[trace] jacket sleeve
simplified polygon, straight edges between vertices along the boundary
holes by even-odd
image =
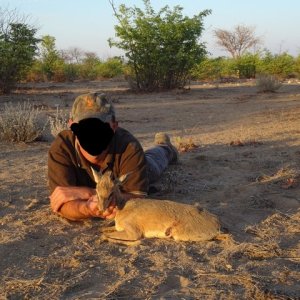
[[[57,186],[76,186],[76,171],[74,159],[74,151],[72,154],[72,145],[68,145],[71,141],[64,139],[62,135],[58,135],[52,144],[49,150],[48,155],[48,183],[51,194]]]

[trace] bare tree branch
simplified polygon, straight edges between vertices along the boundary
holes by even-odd
[[[261,39],[255,36],[254,29],[253,27],[246,26],[242,25],[238,25],[231,31],[227,30],[219,29],[214,30],[214,34],[217,40],[217,44],[222,48],[230,53],[233,58],[237,58],[244,54],[247,50],[251,48],[256,46],[261,43]]]

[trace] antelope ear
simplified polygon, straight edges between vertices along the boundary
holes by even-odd
[[[101,171],[97,172],[94,168],[91,167],[91,170],[95,181],[97,184],[100,180],[102,176],[102,172]]]
[[[104,176],[111,177],[112,173],[112,172],[113,171],[109,170],[107,171],[103,174]]]

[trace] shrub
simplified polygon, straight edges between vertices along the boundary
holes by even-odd
[[[55,38],[49,35],[47,35],[42,37],[41,48],[41,55],[42,69],[43,73],[48,81],[53,79],[59,81],[60,81],[63,76],[63,60],[60,56],[58,51],[56,49],[55,42]]]
[[[194,68],[193,67],[192,73],[191,71],[192,78],[200,80],[215,80],[221,78],[222,66],[222,62],[223,58],[219,57],[220,58],[211,59],[207,58],[204,60]]]
[[[251,78],[255,78],[256,73],[256,69],[257,63],[259,60],[259,55],[257,54],[246,53],[234,60],[236,70],[239,78],[247,78],[247,79]]]
[[[16,86],[17,82],[23,78],[31,65],[37,49],[38,39],[35,39],[36,29],[31,27],[26,24],[18,23],[9,23],[6,30],[4,30],[5,25],[2,24],[8,20],[3,20],[1,14],[1,7],[0,9],[0,83],[0,93],[8,94]]]
[[[287,53],[276,54],[274,55],[268,51],[266,51],[263,57],[262,57],[257,69],[257,72],[260,73],[272,75],[282,78],[286,78],[294,72],[295,62],[293,56],[292,56]]]
[[[27,102],[22,103],[13,104],[11,103],[5,104],[4,110],[0,117],[0,140],[8,142],[32,142],[36,140],[41,137],[46,125],[42,126],[38,123],[39,109],[35,108],[31,103]]]
[[[237,70],[236,64],[236,60],[231,58],[217,57],[219,58],[207,58],[202,62],[195,67],[192,72],[192,76],[194,79],[205,80],[215,80],[223,78],[236,77],[238,73]]]
[[[256,86],[258,90],[258,92],[274,92],[278,90],[282,85],[274,76],[266,75],[258,75],[256,81]]]
[[[175,6],[173,10],[166,6],[155,12],[150,3],[150,0],[143,0],[145,11],[135,6],[132,8],[121,5],[118,10],[114,6],[110,0],[119,24],[115,26],[116,36],[116,40],[110,39],[109,42],[110,46],[115,46],[125,51],[125,55],[128,60],[128,64],[132,69],[134,73],[132,78],[135,82],[138,90],[151,91],[161,88],[170,89],[183,87],[189,78],[190,72],[195,65],[203,60],[206,53],[205,45],[198,42],[204,28],[203,21],[204,17],[210,14],[211,10],[206,10],[190,18],[182,15],[183,8],[179,6]]]
[[[35,60],[32,65],[31,67],[28,71],[26,75],[26,76],[25,80],[28,82],[43,82],[44,80],[44,76],[42,68],[42,64],[41,61],[37,60]]]
[[[295,60],[295,62],[294,71],[298,79],[299,78],[300,80],[300,55],[298,55]]]
[[[73,63],[69,63],[64,65],[64,72],[65,78],[67,81],[71,81],[71,82],[77,79],[78,79],[79,75],[79,67],[78,65]]]
[[[82,79],[93,80],[97,79],[98,75],[98,69],[99,69],[101,65],[101,61],[100,60],[95,53],[85,53],[85,57],[83,60],[81,66],[80,64],[79,72],[80,76]]]
[[[68,114],[61,110],[60,111],[58,107],[57,108],[55,116],[51,116],[49,117],[50,131],[52,135],[52,136],[56,137],[61,131],[68,129],[68,128],[67,124],[69,119]]]
[[[106,61],[100,64],[98,68],[98,75],[104,78],[112,78],[123,74],[123,65],[122,61],[118,58],[111,58]]]

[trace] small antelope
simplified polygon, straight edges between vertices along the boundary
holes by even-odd
[[[127,175],[124,175],[113,181],[111,178],[111,172],[107,172],[103,175],[92,169],[96,184],[96,190],[98,198],[98,206],[100,211],[105,211],[108,207],[113,198],[116,202],[117,210],[115,217],[115,226],[102,231],[106,239],[113,242],[117,242],[129,245],[137,242],[144,237],[147,238],[172,238],[176,241],[205,241],[215,239],[220,233],[220,224],[217,217],[204,210],[192,205],[184,204],[166,200],[162,200],[133,198],[125,202],[122,197],[120,189],[121,184],[125,182]]]

